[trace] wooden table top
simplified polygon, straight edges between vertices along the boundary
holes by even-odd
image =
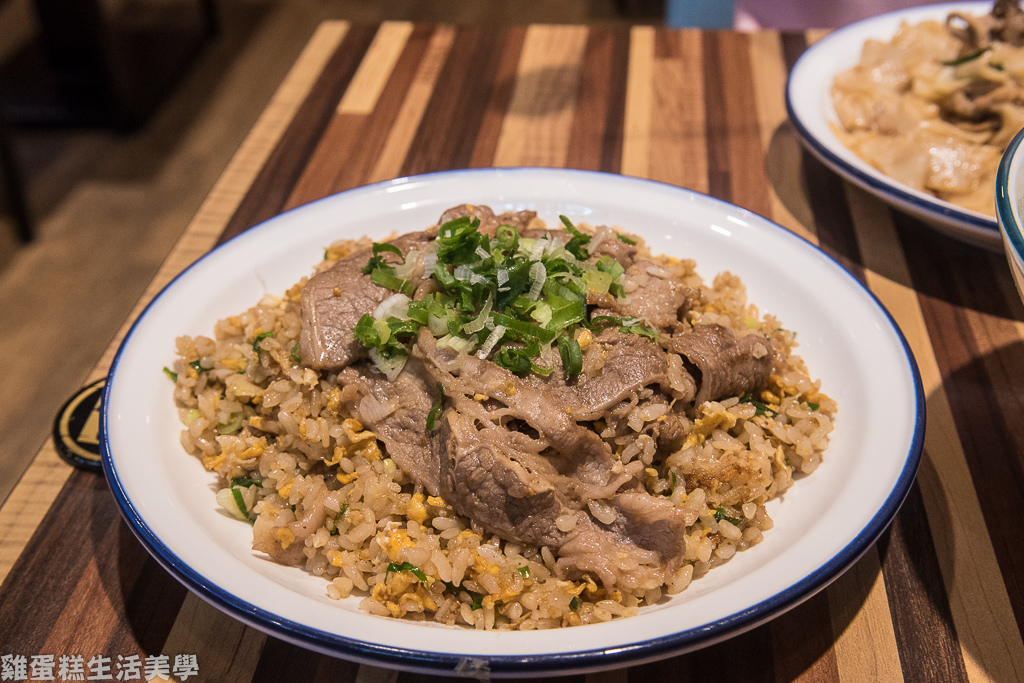
[[[698,680],[789,681],[1024,681],[1024,559],[1020,511],[1024,505],[1024,311],[1003,256],[954,242],[852,187],[803,152],[787,120],[782,93],[789,67],[817,34],[705,32],[644,27],[537,26],[498,28],[392,23],[370,26],[331,22],[321,25],[155,279],[131,319],[176,274],[218,242],[282,211],[335,192],[384,179],[445,169],[520,165],[589,169],[645,177],[704,192],[760,213],[819,245],[869,287],[897,320],[918,361],[927,401],[925,452],[917,481],[889,530],[855,565],[819,594],[765,625],[703,650],[652,663],[577,677],[595,681]],[[57,681],[77,663],[86,675],[145,678],[146,669],[203,681],[415,681],[431,677],[382,669],[315,654],[243,625],[187,591],[148,554],[124,524],[103,476],[69,468],[48,443],[0,510],[0,676],[5,680],[33,680],[51,667]],[[103,377],[130,319],[92,376]]]

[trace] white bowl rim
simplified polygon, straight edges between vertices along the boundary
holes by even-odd
[[[1024,130],[1020,130],[1013,139],[1002,156],[997,173],[996,192],[996,208],[1000,226],[1003,231],[1008,252],[1013,251],[1019,261],[1024,265],[1024,233],[1022,233],[1020,215],[1022,196],[1016,196],[1009,186],[1015,173],[1020,174],[1024,169],[1020,163],[1015,164],[1024,142]],[[1015,255],[1008,253],[1008,257]]]

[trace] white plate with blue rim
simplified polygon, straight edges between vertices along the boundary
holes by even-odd
[[[864,19],[834,31],[814,43],[799,57],[790,74],[786,89],[786,104],[791,123],[806,148],[827,166],[845,178],[894,207],[919,219],[928,225],[956,239],[991,250],[1001,250],[1001,238],[995,217],[961,207],[892,179],[860,158],[840,141],[831,126],[840,124],[831,98],[831,88],[835,77],[859,63],[864,42],[871,38],[887,41],[894,36],[903,22],[914,24],[927,20],[944,21],[952,11],[984,16],[992,9],[992,2],[958,2],[907,8]],[[995,190],[993,186],[993,212]]]
[[[915,362],[902,334],[886,310],[860,282],[814,245],[756,214],[698,193],[637,178],[583,171],[515,168],[457,171],[398,179],[334,195],[270,219],[211,251],[176,278],[152,302],[133,325],[114,360],[107,382],[101,425],[104,470],[122,514],[143,545],[174,576],[201,598],[252,627],[312,650],[365,663],[427,673],[501,676],[582,673],[655,660],[716,643],[762,624],[815,594],[856,561],[888,526],[914,480],[923,447],[924,398]],[[798,333],[798,352],[839,406],[836,427],[821,467],[768,506],[776,525],[760,543],[696,580],[684,591],[625,620],[541,632],[488,632],[377,617],[358,610],[358,597],[337,601],[327,598],[326,581],[295,567],[281,566],[253,551],[251,527],[219,513],[212,492],[214,476],[180,448],[178,415],[162,368],[174,359],[174,337],[210,333],[216,320],[246,310],[266,293],[279,294],[310,272],[326,245],[340,238],[367,236],[379,239],[434,224],[444,209],[463,203],[489,204],[496,210],[534,209],[552,225],[561,213],[580,223],[617,225],[644,238],[653,252],[694,259],[706,281],[725,269],[743,278],[751,301]]]

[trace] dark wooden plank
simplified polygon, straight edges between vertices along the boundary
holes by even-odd
[[[321,75],[266,162],[221,236],[220,242],[280,213],[295,184],[301,175],[324,130],[331,120],[336,107],[377,31],[377,26],[354,26],[349,29],[337,50],[327,63]]]
[[[501,53],[493,77],[492,86],[484,110],[483,117],[477,130],[469,167],[476,168],[493,166],[504,119],[508,112],[515,83],[517,70],[526,35],[526,26],[504,28],[504,38],[500,45]]]
[[[654,681],[672,681],[676,683],[705,683],[709,681],[742,681],[746,683],[769,682],[774,681],[771,636],[766,625],[719,643],[687,654],[630,668],[628,675],[628,683],[650,683]]]
[[[408,92],[435,29],[429,25],[416,25],[373,109],[369,114],[337,114],[326,129],[287,202],[285,208],[291,208],[328,195],[365,184],[374,167],[401,110],[402,104]]]
[[[769,623],[768,627],[772,635],[772,647],[776,682],[799,680],[803,683],[838,683],[839,676],[834,643],[832,619],[827,593],[822,592]]]
[[[703,34],[703,58],[704,76],[706,141],[708,166],[708,194],[726,201],[732,201],[732,188],[729,152],[729,138],[730,132],[727,122],[727,87],[719,56],[719,35],[716,31]]]
[[[791,71],[797,60],[800,56],[808,47],[808,42],[805,33],[787,31],[780,33],[783,59],[786,65],[787,71]]]
[[[124,619],[121,623],[127,627],[114,630],[104,651],[108,653],[131,654],[138,650],[148,653],[160,653],[172,629],[179,610],[187,595],[187,589],[154,560],[141,545],[123,521],[119,526],[116,545],[111,552],[118,557],[118,575],[119,589],[124,605]]]
[[[438,79],[435,89],[402,170],[403,175],[469,167],[474,158],[474,150],[478,133],[483,125],[488,109],[483,103],[489,102],[496,87],[495,78],[508,57],[504,46],[510,34],[506,30],[474,26],[459,28],[449,57]]]
[[[624,135],[625,91],[628,75],[628,55],[629,45],[627,28],[593,27],[589,31],[584,51],[578,93],[566,162],[569,168],[618,172],[621,167],[621,152]]]
[[[714,40],[723,81],[726,121],[728,128],[728,164],[730,171],[730,196],[733,203],[767,217],[771,211],[769,180],[767,176],[755,95],[754,75],[751,65],[749,35],[732,32],[714,33]]]
[[[317,680],[321,661],[326,658],[322,655],[312,653],[304,649],[273,637],[268,637],[260,654],[260,659],[252,678],[252,683],[277,683],[285,680],[291,683],[300,683]],[[335,683],[342,683],[355,680],[358,666],[353,664],[346,670],[351,676],[347,678],[334,678]]]
[[[863,283],[865,280],[863,262],[847,201],[844,181],[836,174],[824,166],[808,152],[804,151],[802,157],[804,179],[809,203],[813,216],[820,247],[835,259]]]
[[[888,532],[882,536],[878,543],[891,616],[905,682],[910,683],[930,681],[967,681],[967,675],[927,518],[919,486],[915,483]],[[931,467],[927,456],[922,467]]]
[[[0,643],[10,644],[4,652],[39,653],[94,556],[109,556],[109,548],[103,546],[103,540],[120,520],[104,479],[94,474],[76,470],[68,479],[54,503],[34,533],[0,588]],[[32,618],[25,618],[29,610]]]
[[[320,656],[314,681],[317,683],[348,683],[356,680],[359,668],[358,664],[346,660],[325,656]]]

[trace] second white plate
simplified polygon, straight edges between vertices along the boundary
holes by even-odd
[[[975,14],[986,14],[991,10],[992,2],[959,2],[924,6],[896,11],[869,18],[836,30],[809,47],[797,61],[787,82],[786,103],[790,119],[803,143],[819,160],[847,179],[895,207],[918,218],[929,225],[959,240],[995,251],[1003,249],[996,218],[963,208],[893,180],[861,159],[841,142],[830,126],[839,121],[832,102],[831,89],[834,77],[859,63],[864,42],[870,38],[889,40],[894,36],[903,21],[913,24],[929,19],[944,21],[951,11],[960,11]],[[995,203],[995,190],[993,186],[993,208]]]

